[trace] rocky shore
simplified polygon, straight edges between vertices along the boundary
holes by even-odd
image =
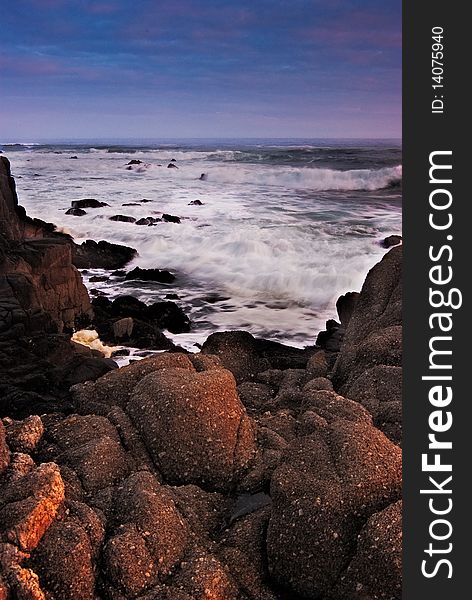
[[[74,263],[76,256],[93,267],[93,242],[81,254],[71,239],[56,232],[52,225],[29,219],[19,206],[7,159],[0,157],[0,418],[0,599],[106,600],[399,600],[401,589],[401,246],[393,247],[368,274],[360,294],[347,294],[338,301],[339,323],[330,322],[314,347],[302,350],[255,338],[247,332],[214,333],[196,354],[186,353],[169,342],[164,352],[118,369],[112,360],[70,340],[74,327],[96,326],[105,342],[143,340],[155,349],[165,344],[161,330],[191,326],[171,301],[143,307],[133,300],[91,302]],[[101,244],[100,257],[107,262],[114,253]]]

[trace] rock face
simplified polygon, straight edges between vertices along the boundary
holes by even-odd
[[[369,273],[366,279],[348,325],[341,351],[337,359],[333,375],[334,386],[344,395],[360,402],[370,410],[374,418],[374,422],[394,441],[398,443],[401,439],[401,418],[402,344],[401,340],[402,328],[402,287],[401,272],[402,246],[397,246],[389,251],[384,257]]]
[[[26,334],[32,331],[44,329],[46,322],[49,330],[61,332],[64,328],[71,328],[78,317],[92,314],[87,292],[76,269],[72,264],[72,255],[70,242],[67,238],[49,237],[50,231],[46,224],[26,218],[19,207],[13,179],[10,174],[10,167],[6,157],[0,157],[0,216],[1,220],[0,287],[1,291],[0,318],[0,336]]]

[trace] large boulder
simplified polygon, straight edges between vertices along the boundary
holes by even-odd
[[[346,571],[338,583],[328,596],[328,600],[366,600],[367,598],[375,600],[400,600],[402,596],[402,504],[399,500],[382,511],[371,516],[360,533],[357,544],[357,550]]]
[[[137,256],[137,250],[133,248],[122,245],[115,244],[102,240],[97,242],[93,240],[86,240],[81,245],[73,244],[73,263],[76,267],[82,269],[97,268],[110,270],[121,269],[134,258]]]
[[[378,430],[365,422],[337,420],[293,442],[282,464],[275,470],[271,484],[272,508],[267,537],[267,548],[270,572],[277,583],[304,598],[324,597],[338,580],[356,548],[357,536],[366,519],[398,499],[401,493],[401,456],[399,448],[393,444]]]
[[[136,426],[140,431],[150,453],[162,472],[169,481],[182,484],[195,483],[209,489],[227,490],[234,486],[243,469],[248,465],[255,451],[254,427],[237,395],[235,379],[226,369],[216,368],[198,373],[185,369],[170,369],[153,373],[146,377],[134,388],[127,409]]]

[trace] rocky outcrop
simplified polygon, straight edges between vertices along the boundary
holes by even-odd
[[[360,402],[369,409],[373,416],[375,424],[379,427],[394,441],[399,443],[401,439],[402,325],[402,286],[401,271],[402,247],[398,246],[391,249],[377,265],[368,274],[349,322],[343,344],[334,368],[333,379],[335,386],[343,395]]]
[[[77,323],[90,321],[92,310],[87,291],[76,268],[72,263],[73,242],[68,236],[57,233],[53,225],[29,218],[19,205],[8,159],[0,156],[0,380],[0,414],[16,417],[58,409],[62,404],[66,410],[68,390],[71,384],[100,376],[117,365],[86,349],[79,349],[70,340],[70,333]]]
[[[27,218],[19,205],[8,160],[4,157],[0,157],[0,216],[1,220],[0,259],[0,288],[2,292],[0,308],[0,337],[15,337],[37,331],[61,331],[72,328],[76,319],[81,316],[91,314],[91,307],[86,289],[77,270],[72,264],[72,252],[70,240],[66,237],[52,236],[52,226]]]

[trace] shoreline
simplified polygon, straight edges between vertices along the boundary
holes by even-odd
[[[0,265],[0,376],[0,517],[1,567],[0,592],[61,600],[162,597],[170,600],[212,597],[254,600],[352,600],[361,589],[366,596],[397,600],[401,598],[401,246],[392,247],[367,275],[361,293],[346,293],[337,301],[339,323],[331,321],[318,337],[318,345],[302,350],[236,331],[212,333],[198,353],[188,353],[170,343],[162,333],[164,327],[184,331],[189,328],[188,316],[171,300],[147,305],[129,296],[112,302],[100,296],[92,304],[75,265],[78,253],[73,241],[39,220],[29,219],[19,205],[7,160],[0,156],[0,215],[2,226]],[[70,342],[73,328],[96,322],[105,340],[125,336],[164,351],[119,369],[98,352]],[[91,244],[80,251],[91,260],[109,260],[110,247]]]

